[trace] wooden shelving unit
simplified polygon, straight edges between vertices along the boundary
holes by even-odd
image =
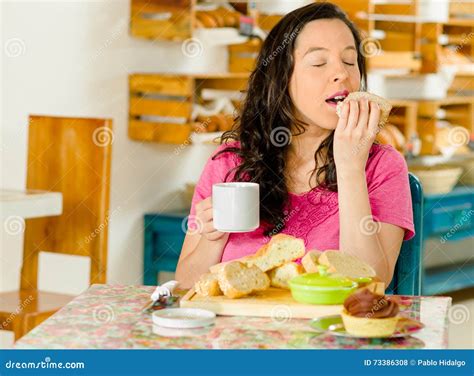
[[[417,110],[418,104],[416,101],[402,100],[390,100],[390,102],[393,106],[388,120],[388,123],[395,125],[403,134],[406,140],[409,140],[413,137],[417,135]]]
[[[196,0],[131,0],[131,12],[130,29],[131,35],[135,37],[156,40],[168,40],[181,41],[191,37],[194,25],[193,12]]]
[[[133,74],[129,76],[129,92],[130,96],[129,111],[129,127],[128,134],[131,139],[163,143],[180,144],[184,142],[189,142],[190,134],[196,126],[191,120],[193,103],[203,102],[199,95],[204,88],[241,91],[245,89],[249,77],[246,73],[224,74],[168,75],[164,74]],[[202,129],[206,130],[204,125]]]
[[[474,133],[474,97],[458,97],[452,96],[441,100],[423,101],[418,101],[418,133],[422,141],[421,155],[431,155],[440,153],[435,142],[437,129],[436,122],[440,120],[445,120],[456,126],[460,126],[466,129],[469,135]]]
[[[202,3],[196,0],[131,0],[131,12],[130,29],[131,35],[135,37],[156,40],[160,40],[183,41],[192,37],[195,29],[200,28],[238,27],[239,23],[239,14],[246,15],[247,11],[246,1],[230,2],[234,8],[233,10],[224,10],[219,14],[212,10],[204,11],[199,9],[199,5],[210,3]],[[219,6],[225,2],[219,1],[212,2]]]
[[[367,57],[369,68],[406,68],[413,72],[426,73],[432,73],[437,71],[441,59],[442,49],[440,40],[447,40],[447,45],[455,45],[459,51],[467,56],[474,56],[474,38],[468,36],[474,31],[474,22],[472,18],[459,18],[460,14],[474,14],[474,4],[451,1],[450,6],[451,18],[442,22],[428,22],[421,18],[419,12],[419,6],[420,0],[394,1],[364,0],[333,0],[336,4],[340,5],[364,33],[366,38],[371,38],[373,46],[379,47],[378,53]]]

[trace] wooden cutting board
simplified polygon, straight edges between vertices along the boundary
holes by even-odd
[[[281,317],[300,318],[312,319],[328,315],[339,314],[342,310],[343,305],[316,305],[299,303],[293,299],[290,290],[274,288],[272,287],[264,291],[238,299],[232,299],[222,296],[204,297],[195,293],[194,289],[189,290],[180,300],[180,306],[186,308],[200,308],[212,311],[218,315],[235,316]]]

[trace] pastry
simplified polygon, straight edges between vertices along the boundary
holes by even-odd
[[[399,307],[396,301],[388,297],[374,293],[367,288],[361,288],[346,298],[341,316],[344,324],[345,329],[348,333],[358,337],[389,337],[395,332],[398,320]]]

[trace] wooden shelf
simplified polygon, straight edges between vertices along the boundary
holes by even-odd
[[[231,79],[246,79],[248,78],[250,74],[246,72],[225,72],[221,73],[194,73],[189,75],[190,77],[198,79],[224,79],[222,78]]]
[[[417,105],[418,105],[416,101],[402,100],[389,100],[392,105],[392,109],[389,117],[388,122],[398,127],[403,134],[407,142],[413,137],[417,135]]]
[[[474,133],[474,97],[458,97],[453,96],[440,100],[424,100],[418,102],[418,133],[422,141],[421,155],[435,155],[439,153],[438,149],[435,142],[436,139],[437,127],[436,123],[440,120],[444,120],[449,122],[455,126],[459,126],[464,127],[467,131],[466,133],[470,135]],[[438,119],[439,110],[445,113],[444,119]]]
[[[474,26],[474,21],[473,19],[453,18],[451,20],[450,18],[447,22],[443,22],[444,25],[453,26],[472,27]]]
[[[184,41],[193,37],[194,31],[200,27],[205,28],[231,27],[237,27],[240,19],[238,11],[224,10],[218,15],[213,14],[214,11],[203,11],[197,9],[198,2],[195,0],[131,0],[131,9],[130,32],[133,37],[157,40]],[[215,1],[214,4],[223,9],[223,1]],[[208,13],[205,18],[201,14]],[[208,5],[212,5],[212,3],[203,3]],[[243,5],[247,2],[241,2]]]
[[[378,69],[402,68],[421,73],[436,73],[443,56],[443,50],[439,42],[441,34],[447,35],[447,39],[452,46],[455,42],[456,51],[466,56],[474,56],[474,38],[467,37],[474,31],[474,18],[459,18],[457,14],[474,14],[474,9],[468,9],[468,5],[453,1],[450,5],[450,19],[444,22],[427,21],[426,17],[420,17],[419,3],[415,0],[407,1],[361,0],[354,1],[350,0],[334,0],[334,2],[345,10],[349,16],[365,34],[364,38],[371,36],[380,47],[381,51],[376,55],[367,57],[369,69]],[[374,38],[373,30],[380,30],[382,37]]]
[[[199,133],[228,130],[230,119],[222,117],[214,120],[211,116],[203,123],[192,121],[193,104],[201,102],[200,94],[202,90],[207,88],[224,90],[241,91],[245,89],[248,81],[248,75],[243,73],[178,75],[166,74],[144,74],[138,73],[129,75],[129,122],[128,133],[130,138],[135,140],[174,144],[191,144],[191,133],[195,130],[199,130]]]

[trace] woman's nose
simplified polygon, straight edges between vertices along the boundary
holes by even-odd
[[[340,62],[342,63],[336,63],[334,68],[333,75],[333,81],[335,82],[339,81],[343,81],[348,78],[348,73],[346,68],[344,65],[344,63]]]

